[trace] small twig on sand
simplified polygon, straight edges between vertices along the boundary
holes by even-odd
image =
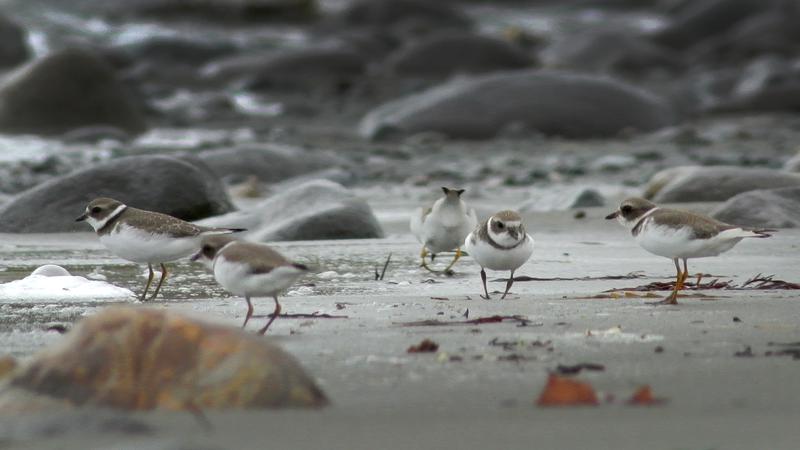
[[[391,259],[392,253],[389,253],[386,260],[384,264],[381,272],[379,273],[377,267],[375,270],[375,279],[376,281],[383,280],[389,264]]]

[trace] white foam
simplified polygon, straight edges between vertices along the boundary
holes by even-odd
[[[80,276],[53,276],[31,275],[22,279],[0,284],[0,302],[4,303],[15,302],[68,301],[86,301],[116,299],[124,300],[134,296],[133,292],[127,289],[115,286],[107,282],[90,280]]]

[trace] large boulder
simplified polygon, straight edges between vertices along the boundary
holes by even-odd
[[[27,361],[11,369],[0,390],[0,414],[15,414],[21,411],[46,411],[54,407],[101,407],[133,411],[163,410],[196,412],[211,409],[255,409],[297,407],[320,407],[327,404],[326,397],[295,359],[270,342],[235,328],[208,324],[168,311],[145,308],[116,307],[106,309],[82,321],[61,340]]]
[[[603,30],[592,30],[568,36],[547,51],[551,54],[550,65],[561,68],[574,69],[585,72],[614,73],[625,75],[640,75],[657,69],[673,71],[680,69],[682,65],[680,57],[674,50],[657,45],[643,36],[627,31],[605,29]]]
[[[130,92],[117,79],[113,70],[103,59],[88,51],[81,49],[67,49],[48,55],[21,68],[0,84],[0,132],[10,133],[51,135],[64,133],[76,128],[91,126],[113,126],[132,134],[142,133],[147,128],[143,116]]]
[[[367,202],[338,184],[327,180],[313,180],[290,188],[242,211],[204,220],[201,224],[212,226],[235,226],[249,229],[246,235],[249,239],[260,241],[277,241],[378,238],[383,237],[383,231]]]
[[[725,201],[734,196],[743,192],[759,189],[771,189],[800,186],[800,175],[775,170],[758,168],[746,168],[726,166],[711,166],[707,167],[693,166],[689,166],[678,169],[669,169],[668,177],[660,173],[653,176],[654,183],[661,185],[660,189],[648,188],[647,192],[655,202],[688,202]]]
[[[366,59],[359,53],[350,49],[333,46],[331,47],[313,47],[286,49],[236,56],[211,62],[202,70],[206,77],[216,80],[233,80],[242,81],[244,87],[255,90],[265,90],[277,88],[315,88],[320,86],[328,88],[351,83],[366,71]]]
[[[285,180],[300,175],[314,172],[331,167],[344,165],[344,161],[329,155],[276,144],[246,145],[237,147],[206,150],[197,155],[219,177],[234,182],[243,180],[253,176],[262,182],[273,183]]]
[[[479,139],[492,138],[509,125],[521,125],[548,135],[558,135],[571,138],[585,138],[614,136],[625,130],[653,130],[671,124],[674,119],[670,107],[661,99],[647,92],[609,78],[554,71],[517,71],[462,80],[455,80],[420,93],[384,104],[372,111],[362,120],[359,131],[363,136],[374,139],[425,132],[438,132],[453,138]]]
[[[762,0],[702,0],[690,2],[685,8],[681,8],[668,24],[653,35],[653,40],[659,44],[678,49],[684,49],[697,44],[706,39],[723,34],[745,19],[764,10],[770,2]]]
[[[769,190],[755,190],[736,195],[717,208],[711,215],[717,219],[730,223],[743,226],[773,228],[793,228],[800,227],[800,187],[793,187]]]
[[[305,21],[315,18],[318,12],[317,2],[313,0],[156,0],[89,0],[82,3],[96,4],[92,11],[96,14],[99,12],[117,19],[128,19],[132,16],[140,16],[164,20],[170,20],[174,19],[184,21],[188,18],[211,22],[251,22],[274,21]]]
[[[433,2],[425,0],[355,0],[339,13],[337,20],[346,27],[367,27],[383,29],[395,35],[402,36],[417,36],[421,34],[437,32],[448,29],[468,29],[472,27],[472,20],[467,16],[445,2]]]
[[[718,61],[729,63],[739,63],[758,56],[769,55],[783,55],[791,58],[798,54],[800,47],[800,29],[797,25],[800,20],[800,4],[794,0],[777,0],[773,6],[758,14],[754,14],[742,20],[725,33],[704,42],[691,52],[692,62],[703,63]],[[769,5],[770,1],[763,4]]]
[[[195,220],[232,211],[233,207],[222,185],[208,167],[204,167],[201,162],[167,156],[133,156],[113,160],[51,180],[21,193],[0,209],[0,231],[25,233],[42,232],[89,231],[87,226],[74,220],[85,208],[87,203],[97,197],[103,196],[115,198],[133,207],[165,213],[187,220]]]
[[[523,49],[507,41],[491,37],[462,32],[448,32],[429,35],[415,41],[399,50],[391,56],[388,62],[388,69],[395,74],[429,77],[445,77],[455,73],[482,73],[528,67],[535,64],[536,60]]]
[[[27,44],[27,38],[25,30],[12,20],[3,15],[0,15],[0,68],[8,68],[13,67],[27,60],[30,56],[30,50]]]

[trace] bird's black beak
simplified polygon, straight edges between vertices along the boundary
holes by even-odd
[[[76,222],[80,222],[86,220],[88,216],[87,213],[84,213],[84,214],[80,216],[75,219]]]
[[[458,189],[460,190],[456,190],[458,196],[460,197],[465,191],[464,189]]]
[[[201,257],[202,253],[202,251],[198,251],[198,252],[194,254],[190,257],[190,261],[195,262]]]
[[[606,220],[609,220],[617,218],[619,215],[619,211],[617,210],[610,214],[605,217]]]

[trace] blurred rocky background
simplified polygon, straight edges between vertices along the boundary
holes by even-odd
[[[714,202],[716,216],[743,225],[793,227],[800,224],[800,2],[794,0],[585,0],[489,1],[465,0],[0,0],[0,232],[77,231],[69,219],[96,195],[113,195],[130,204],[171,213],[192,220],[215,216],[216,223],[245,224],[262,240],[371,237],[384,235],[377,219],[391,214],[394,203],[415,203],[435,196],[439,185],[463,186],[474,203],[501,198],[508,206],[533,211],[604,205],[630,194],[645,194],[659,202]]]

